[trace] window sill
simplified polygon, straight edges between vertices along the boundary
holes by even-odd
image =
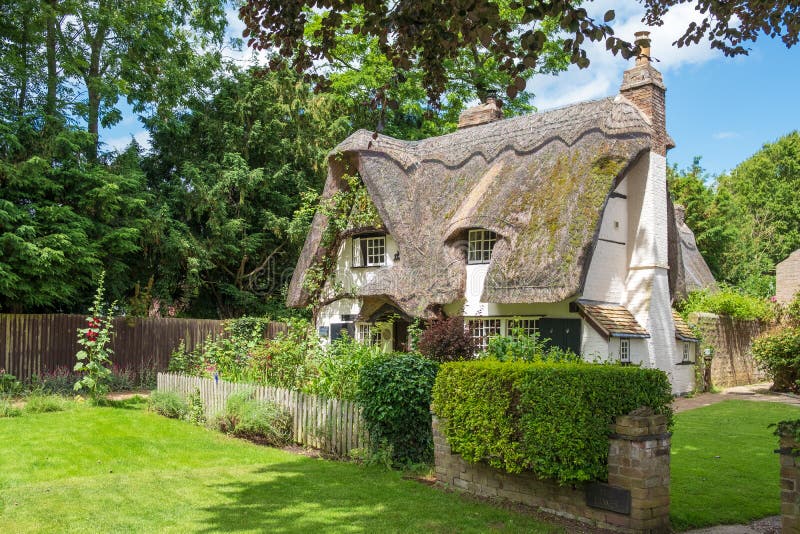
[[[365,269],[378,268],[382,268],[387,266],[387,264],[383,264],[379,265],[369,265],[355,266],[351,266],[350,269]]]
[[[678,365],[695,365],[696,363],[697,362],[687,361],[682,361],[675,364]]]

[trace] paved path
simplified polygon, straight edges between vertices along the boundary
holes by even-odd
[[[673,409],[677,413],[717,403],[726,400],[735,399],[756,401],[775,402],[800,406],[800,396],[789,394],[777,393],[769,391],[770,383],[761,383],[757,384],[728,388],[719,393],[704,393],[696,395],[692,397],[678,397],[673,403]]]
[[[673,409],[677,413],[706,406],[727,400],[736,399],[756,401],[776,402],[800,406],[800,396],[788,394],[777,393],[769,391],[770,383],[760,383],[751,385],[728,388],[719,393],[704,393],[688,398],[677,398],[673,403]],[[682,534],[777,534],[781,533],[780,516],[772,516],[744,525],[724,525],[689,531]]]

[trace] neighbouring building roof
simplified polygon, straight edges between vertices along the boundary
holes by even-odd
[[[688,292],[699,289],[712,288],[717,288],[715,279],[702,255],[698,249],[695,236],[693,232],[685,223],[685,208],[680,205],[675,205],[675,221],[677,229],[683,268],[683,278],[685,282],[685,291]]]
[[[435,307],[463,298],[466,274],[462,253],[467,230],[476,226],[494,231],[501,237],[495,246],[481,301],[500,303],[557,302],[580,293],[607,198],[630,165],[651,146],[652,127],[639,110],[623,97],[618,96],[465,128],[450,134],[417,141],[403,141],[361,130],[350,136],[332,152],[323,198],[329,198],[346,186],[341,175],[358,170],[386,229],[396,240],[400,258],[393,266],[376,272],[374,278],[359,289],[359,295],[385,298],[410,315],[428,315]],[[324,215],[317,213],[289,289],[288,305],[301,306],[309,302],[303,286],[304,275],[313,262],[330,252],[321,245],[322,231],[328,223]]]
[[[603,303],[596,303],[589,301],[578,301],[578,307],[582,316],[597,330],[605,337],[649,338],[650,334],[637,321],[630,311],[623,306],[617,304]]]
[[[699,342],[699,339],[695,333],[676,310],[672,310],[672,313],[675,326],[675,337],[680,340],[694,342]]]

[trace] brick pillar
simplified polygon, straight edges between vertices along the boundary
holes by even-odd
[[[667,417],[663,415],[627,415],[617,417],[616,422],[611,428],[613,433],[610,441],[608,464],[609,475],[608,480],[609,485],[629,490],[631,495],[631,512],[628,527],[633,532],[655,533],[670,532],[669,512],[670,494],[670,458],[671,436],[667,429]]]
[[[795,532],[800,532],[800,488],[800,458],[795,451],[800,448],[800,444],[792,436],[783,434],[780,439],[780,449],[776,452],[780,453],[781,514],[782,518],[782,532],[786,533]]]

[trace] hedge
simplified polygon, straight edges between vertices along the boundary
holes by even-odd
[[[433,391],[434,411],[442,421],[442,429],[454,451],[472,464],[481,461],[512,473],[531,471],[541,478],[550,478],[565,484],[594,480],[606,480],[609,427],[615,417],[645,406],[672,419],[670,382],[661,370],[616,365],[527,363],[506,363],[492,361],[450,362],[441,367]]]
[[[433,459],[433,450],[430,407],[432,389],[436,375],[438,364],[420,355],[396,353],[384,355],[376,359],[366,361],[360,372],[357,400],[362,406],[364,419],[374,450],[384,446],[391,447],[391,459],[395,465],[404,465],[429,462]]]

